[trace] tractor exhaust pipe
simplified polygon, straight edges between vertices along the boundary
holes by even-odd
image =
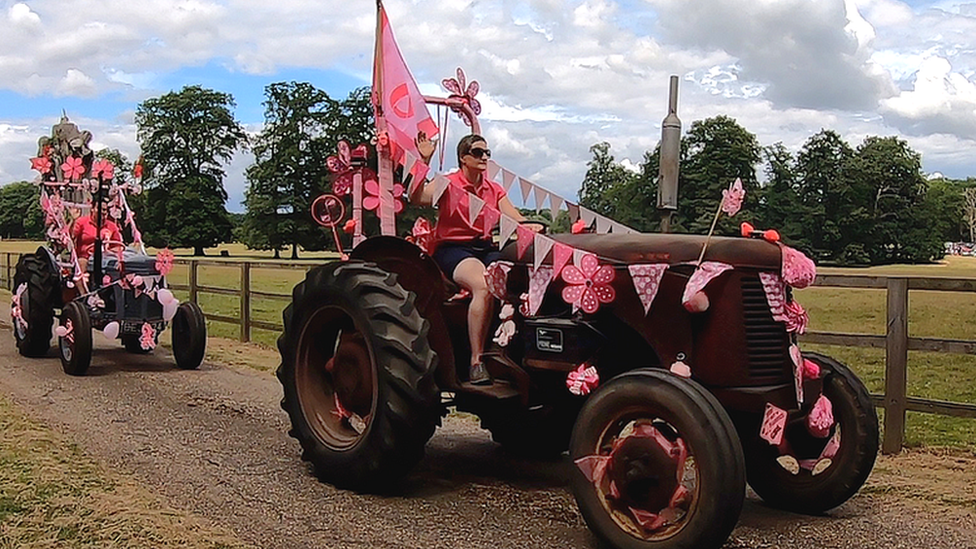
[[[678,75],[671,75],[670,80],[669,107],[667,116],[663,119],[658,184],[658,210],[661,220],[661,232],[670,233],[672,218],[677,209],[681,126],[681,122],[677,115],[678,83]]]

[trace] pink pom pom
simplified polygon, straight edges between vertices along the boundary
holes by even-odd
[[[816,268],[814,262],[802,253],[788,246],[781,245],[782,257],[782,277],[787,284],[795,288],[800,289],[810,286],[814,282],[816,275]]]
[[[707,296],[702,290],[692,295],[690,299],[684,303],[684,307],[691,313],[698,313],[706,311],[709,307],[709,301]]]
[[[808,359],[804,359],[803,364],[803,379],[815,379],[819,378],[820,374],[820,366],[816,363]]]

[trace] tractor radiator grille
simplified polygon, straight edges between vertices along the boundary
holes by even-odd
[[[742,276],[741,285],[746,343],[749,360],[749,378],[756,381],[780,382],[791,377],[791,368],[789,368],[789,339],[784,323],[775,321],[770,311],[762,284],[758,276]]]

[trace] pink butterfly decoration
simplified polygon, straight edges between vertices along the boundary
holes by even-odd
[[[457,78],[446,78],[442,80],[442,84],[451,94],[449,98],[461,100],[468,104],[475,115],[481,114],[481,106],[479,101],[475,97],[480,90],[480,86],[478,82],[473,80],[468,84],[465,90],[466,80],[464,72],[459,66],[456,72]],[[471,126],[471,121],[466,118],[460,110],[455,108],[458,115],[467,125]]]
[[[609,284],[615,279],[615,272],[612,266],[608,265],[601,266],[596,256],[592,254],[587,254],[582,257],[579,265],[567,265],[560,274],[567,284],[562,291],[562,297],[565,302],[577,306],[587,313],[592,314],[598,310],[601,303],[611,303],[615,298],[615,289]]]
[[[378,182],[374,180],[370,180],[365,183],[365,190],[368,195],[363,199],[363,207],[368,210],[373,210],[377,209],[380,203],[379,192],[379,186]],[[394,209],[394,213],[400,213],[404,207],[402,200],[400,200],[404,192],[404,187],[400,184],[393,185]]]
[[[721,209],[725,213],[730,216],[734,216],[740,209],[745,196],[745,191],[742,184],[741,179],[737,178],[729,189],[722,191],[723,197]]]

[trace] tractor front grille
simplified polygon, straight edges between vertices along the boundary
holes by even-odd
[[[789,351],[789,337],[784,323],[775,321],[770,311],[762,284],[758,276],[746,275],[741,278],[741,286],[743,309],[743,316],[749,365],[749,379],[758,382],[778,383],[791,378]]]

